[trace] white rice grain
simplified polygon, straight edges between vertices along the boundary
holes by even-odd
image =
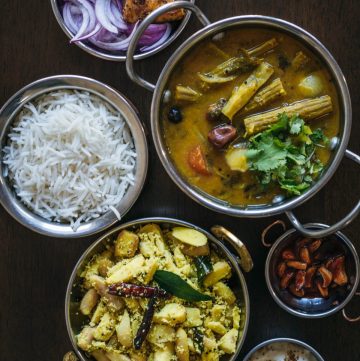
[[[136,153],[130,131],[123,117],[108,104],[96,96],[84,91],[59,90],[42,96],[33,103],[26,104],[8,135],[8,145],[3,148],[3,161],[6,166],[5,171],[21,201],[35,213],[50,221],[70,223],[75,232],[82,222],[92,220],[109,210],[113,211],[118,219],[122,218],[116,207],[121,201],[130,185],[134,184],[134,174],[136,162]]]

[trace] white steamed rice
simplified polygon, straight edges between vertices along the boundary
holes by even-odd
[[[3,161],[7,167],[8,176],[17,195],[26,206],[38,215],[50,221],[70,223],[75,232],[80,223],[90,221],[111,210],[120,218],[120,214],[115,207],[120,203],[130,185],[133,184],[136,161],[136,153],[130,131],[122,115],[99,97],[84,91],[60,90],[45,95],[25,105],[8,136],[8,145],[3,148]]]

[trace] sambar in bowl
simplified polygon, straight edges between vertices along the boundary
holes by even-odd
[[[227,30],[220,36],[203,40],[198,46],[188,52],[178,64],[168,80],[168,96],[163,99],[161,115],[161,126],[168,153],[182,177],[190,184],[212,196],[236,206],[266,205],[293,196],[300,195],[317,181],[331,156],[330,139],[339,134],[339,105],[337,91],[327,67],[313,52],[291,36],[267,29],[255,28]]]
[[[182,191],[201,204],[215,211],[238,217],[264,217],[286,212],[291,223],[302,233],[310,237],[324,237],[343,228],[351,222],[360,212],[360,201],[343,219],[332,226],[315,234],[304,228],[291,211],[312,197],[330,180],[344,156],[360,164],[360,157],[346,149],[350,136],[352,116],[350,95],[344,76],[334,58],[321,42],[299,26],[277,18],[258,15],[239,16],[223,19],[212,24],[196,5],[181,1],[163,6],[147,17],[136,31],[129,45],[126,64],[128,74],[133,81],[154,92],[151,108],[151,124],[153,138],[158,155],[168,174]],[[134,71],[133,56],[140,36],[155,17],[180,7],[193,11],[204,26],[177,48],[164,67],[155,86],[142,78]]]

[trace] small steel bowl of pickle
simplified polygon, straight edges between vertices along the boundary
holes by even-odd
[[[307,238],[294,229],[290,229],[277,238],[272,245],[270,240],[276,226],[281,226],[285,231],[285,224],[281,221],[276,221],[264,230],[262,236],[263,245],[270,248],[265,265],[265,275],[267,286],[271,295],[278,305],[293,315],[305,318],[319,318],[329,316],[342,309],[344,317],[349,321],[356,321],[360,318],[352,318],[346,315],[344,308],[356,293],[359,282],[359,259],[356,250],[350,240],[342,232],[337,232],[324,238]],[[316,230],[327,229],[327,225],[316,223],[309,223],[305,225],[307,229]]]
[[[210,233],[189,223],[169,218],[146,218],[124,224],[108,232],[92,244],[79,259],[70,278],[66,294],[65,313],[67,328],[75,352],[82,361],[92,360],[103,361],[128,361],[167,360],[176,359],[181,361],[202,360],[201,355],[205,353],[213,360],[235,361],[245,340],[249,319],[249,296],[245,280],[239,264],[244,271],[252,270],[252,260],[242,242],[229,231],[220,226],[213,226]]]

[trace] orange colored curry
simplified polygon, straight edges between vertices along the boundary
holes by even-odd
[[[290,196],[277,183],[271,183],[266,186],[259,186],[258,175],[256,171],[247,170],[243,171],[231,170],[226,159],[226,154],[231,144],[219,149],[209,142],[208,134],[212,129],[225,121],[236,128],[238,137],[245,139],[244,118],[249,116],[296,102],[326,95],[331,98],[332,111],[318,118],[304,121],[311,129],[320,128],[329,139],[339,133],[339,105],[335,86],[325,65],[307,48],[301,43],[289,36],[265,29],[239,29],[227,31],[221,39],[203,41],[191,50],[179,63],[171,76],[167,87],[171,93],[171,100],[162,105],[162,130],[169,154],[180,173],[188,183],[219,199],[241,206],[270,203],[276,195]],[[276,39],[277,46],[256,57],[271,66],[273,71],[272,75],[256,92],[246,104],[252,101],[255,96],[275,79],[279,78],[286,93],[274,99],[263,106],[258,106],[255,110],[245,111],[246,105],[230,120],[223,117],[219,120],[209,120],[206,116],[210,105],[224,97],[227,102],[254,70],[250,70],[236,76],[233,80],[221,83],[209,84],[200,79],[198,73],[207,74],[228,59],[243,53],[243,49],[251,49],[271,39]],[[316,148],[315,155],[325,166],[330,157],[330,150],[324,146]],[[189,98],[179,99],[176,88],[178,85],[189,88],[199,95]],[[172,122],[168,114],[174,105],[181,113],[181,120]],[[310,75],[316,79],[316,84],[306,84],[305,89],[302,81]],[[303,55],[306,60],[303,64],[296,64],[298,54]],[[197,161],[204,163],[197,166]],[[190,159],[195,158],[195,163]]]

